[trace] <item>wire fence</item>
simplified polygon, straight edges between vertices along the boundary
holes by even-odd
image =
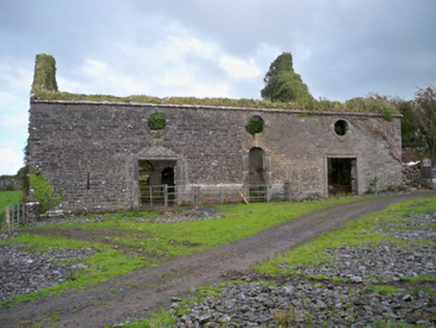
[[[250,185],[237,187],[233,186],[193,186],[189,188],[180,188],[176,186],[158,185],[141,186],[141,203],[144,205],[162,205],[166,206],[174,204],[190,204],[194,205],[205,204],[215,204],[236,203],[244,201],[251,202],[291,201],[290,184],[277,184],[275,185]]]

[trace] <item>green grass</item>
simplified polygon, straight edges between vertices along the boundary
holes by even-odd
[[[19,203],[22,201],[22,194],[21,190],[15,190],[13,191],[0,191],[0,232],[3,228],[4,230],[6,216],[5,211],[6,206],[7,206]]]
[[[342,198],[310,203],[253,203],[248,206],[244,204],[214,206],[216,209],[222,211],[220,219],[190,222],[166,223],[140,222],[137,218],[155,216],[158,212],[149,211],[143,212],[128,212],[100,215],[92,215],[96,220],[92,222],[76,222],[41,226],[34,229],[42,230],[46,229],[69,230],[83,229],[83,231],[99,234],[103,236],[107,233],[107,240],[117,245],[127,248],[127,253],[98,241],[89,242],[77,239],[66,238],[60,235],[43,236],[34,234],[22,233],[16,238],[0,242],[7,244],[11,243],[26,244],[32,250],[45,251],[53,249],[92,247],[96,250],[95,255],[81,259],[88,264],[89,268],[83,270],[58,285],[44,289],[36,293],[17,296],[13,298],[12,302],[18,302],[37,299],[50,294],[57,294],[62,293],[71,288],[83,288],[89,285],[97,284],[130,272],[137,268],[153,265],[159,265],[171,258],[178,256],[184,256],[253,235],[258,232],[271,228],[276,225],[314,211],[330,206],[362,199],[357,198]]]
[[[5,207],[9,205],[12,205],[18,203],[22,201],[22,194],[21,190],[15,190],[13,191],[0,191],[0,213],[4,213]]]
[[[85,223],[74,222],[69,224],[59,225],[50,225],[39,229],[52,228],[69,230],[74,229],[81,229],[95,231],[108,231],[108,240],[114,243],[136,251],[140,250],[149,257],[148,264],[159,264],[170,258],[178,256],[184,256],[216,246],[221,245],[250,236],[261,231],[269,229],[281,223],[291,220],[308,213],[330,206],[352,201],[358,200],[361,198],[339,198],[321,202],[305,203],[253,203],[248,206],[244,204],[214,206],[223,212],[221,219],[189,222],[167,223],[141,222],[127,215],[123,217],[111,217],[104,220]]]
[[[398,288],[395,288],[389,285],[372,285],[374,286],[370,286],[369,288],[371,291],[383,293],[393,294],[398,292]]]
[[[382,223],[396,223],[400,226],[406,222],[405,218],[413,213],[422,214],[432,213],[436,211],[436,197],[423,199],[391,204],[383,211],[366,215],[359,219],[347,223],[341,228],[323,235],[311,242],[287,253],[283,254],[268,262],[255,267],[255,271],[265,274],[277,274],[285,276],[292,276],[296,272],[291,268],[287,270],[277,270],[277,265],[285,261],[291,266],[301,264],[322,264],[329,258],[323,249],[347,245],[373,245],[377,242],[389,240],[389,236],[375,231],[382,228]],[[177,322],[176,317],[171,315],[167,309],[158,313],[154,313],[150,319],[143,319],[126,325],[126,327],[138,327],[171,326]],[[177,313],[185,314],[190,305],[194,303],[201,303],[203,296],[220,295],[223,284],[217,286],[198,287],[196,297],[181,301],[181,309],[177,309]],[[409,285],[408,289],[402,292],[413,294],[416,298],[420,290],[430,293],[433,298],[435,293],[431,287],[420,285],[424,282],[434,283],[436,278],[420,276],[415,278],[407,277],[403,278],[411,283],[420,282],[418,286]],[[371,291],[382,293],[398,293],[399,289],[388,284],[376,284],[367,286]],[[374,327],[389,327],[406,326],[396,322],[392,324],[382,321],[374,323]],[[312,277],[319,280],[329,279],[336,283],[343,283],[345,279],[321,276]],[[242,215],[240,208],[236,208],[227,215]],[[262,285],[275,285],[274,281],[261,281]],[[241,280],[237,280],[229,282],[235,284],[248,283]],[[401,241],[392,241],[400,244]],[[244,215],[256,213],[244,213]]]
[[[298,269],[293,268],[298,265],[321,265],[332,259],[325,250],[328,248],[336,248],[340,246],[358,246],[365,245],[370,246],[382,241],[388,241],[399,244],[404,244],[407,242],[391,238],[390,234],[385,234],[378,231],[383,227],[383,223],[395,223],[399,225],[387,227],[401,229],[405,221],[404,218],[409,216],[413,213],[420,214],[426,214],[436,212],[436,197],[431,198],[395,203],[387,206],[385,210],[375,213],[368,214],[359,219],[348,222],[339,229],[322,234],[321,236],[307,244],[301,246],[286,253],[280,255],[270,261],[257,266],[253,269],[257,272],[264,274],[274,274],[286,276],[293,276],[298,274]],[[288,268],[278,268],[278,264],[287,264]],[[432,242],[424,240],[423,243],[428,244]],[[421,280],[428,280],[428,278],[421,277]],[[419,241],[413,243],[419,243]]]

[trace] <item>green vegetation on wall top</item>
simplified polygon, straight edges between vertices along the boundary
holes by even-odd
[[[34,78],[32,86],[32,93],[36,94],[40,91],[44,90],[50,92],[57,92],[58,88],[56,80],[56,66],[55,59],[50,55],[42,54],[38,54],[35,61]]]
[[[34,99],[73,101],[117,102],[126,103],[141,103],[162,104],[185,105],[228,107],[258,108],[273,109],[281,109],[290,110],[295,109],[311,111],[326,111],[349,112],[376,113],[382,114],[385,118],[399,113],[396,109],[385,104],[384,100],[373,97],[364,97],[354,98],[344,102],[324,100],[317,100],[315,99],[307,101],[289,102],[273,102],[265,100],[243,99],[217,98],[174,97],[161,98],[142,95],[135,95],[124,97],[118,97],[110,95],[97,95],[75,94],[64,92],[51,92],[44,90],[34,92]]]
[[[282,87],[286,90],[277,94],[271,95],[264,93],[263,96],[273,100],[236,99],[222,98],[169,97],[165,98],[161,98],[142,95],[134,95],[126,97],[119,97],[108,95],[96,95],[76,94],[65,92],[59,92],[56,81],[56,72],[55,61],[52,56],[44,54],[36,55],[34,78],[32,86],[32,92],[35,99],[73,101],[84,101],[107,102],[163,104],[232,107],[278,109],[290,110],[294,109],[312,111],[362,112],[371,113],[381,113],[388,120],[392,120],[392,114],[400,114],[397,110],[392,107],[383,99],[377,97],[355,98],[344,102],[324,100],[322,99],[316,100],[309,93],[306,86],[298,75],[292,71],[284,69],[285,73],[291,73],[295,75],[288,81],[285,77],[277,79],[275,86],[281,88],[279,83],[284,83]],[[286,86],[294,86],[295,83],[302,87],[292,88],[292,96]],[[272,73],[271,73],[270,82],[276,81]],[[282,96],[286,93],[289,97]],[[290,66],[292,70],[292,58]],[[283,56],[282,54],[276,61]]]

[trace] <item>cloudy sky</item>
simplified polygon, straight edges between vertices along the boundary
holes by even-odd
[[[53,54],[57,63],[57,80],[60,91],[91,94],[110,94],[120,96],[143,94],[160,97],[179,96],[247,98],[259,99],[264,76],[273,60],[283,52],[291,52],[294,59],[294,70],[300,74],[313,96],[342,101],[374,92],[385,95],[398,96],[403,99],[412,99],[418,87],[424,87],[429,83],[436,84],[436,0],[154,0],[0,0],[0,174],[14,174],[22,165],[22,153],[27,137],[29,94],[32,81],[35,55],[40,53]]]

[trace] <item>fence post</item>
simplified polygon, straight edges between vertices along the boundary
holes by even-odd
[[[20,225],[20,204],[18,204],[17,209],[17,227],[21,226]],[[23,220],[23,224],[24,226],[24,222]]]
[[[6,206],[5,210],[6,214],[6,227],[8,235],[12,234],[11,233],[10,224],[10,217],[9,206]]]
[[[266,194],[267,202],[271,201],[270,200],[270,190],[268,184],[266,187]]]
[[[165,208],[168,207],[168,190],[167,186],[168,187],[166,183],[164,186],[164,203]]]
[[[290,184],[289,182],[285,182],[284,187],[284,195],[285,199],[283,200],[287,201],[291,201],[291,191]]]
[[[12,205],[12,209],[11,224],[11,228],[12,230],[15,229],[16,221],[15,223],[16,215],[15,210],[15,206]]]
[[[222,205],[223,203],[223,187],[220,187],[220,199]]]
[[[153,206],[153,189],[151,185],[150,186],[150,205]]]
[[[24,197],[23,200],[23,207],[22,211],[23,211],[24,224],[27,225],[28,221],[27,223],[27,216],[26,205]]]

